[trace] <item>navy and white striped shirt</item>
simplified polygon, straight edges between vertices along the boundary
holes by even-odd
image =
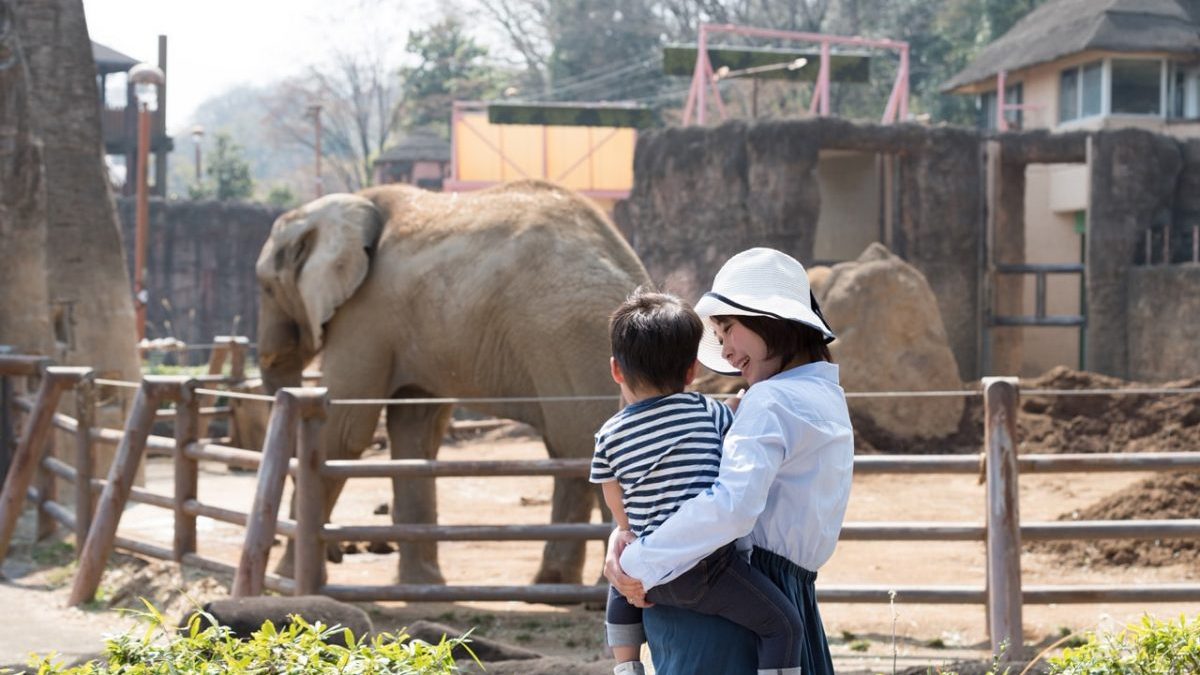
[[[701,394],[685,392],[640,401],[627,406],[606,422],[596,434],[596,446],[591,468],[590,481],[596,484],[618,479],[622,490],[624,506],[633,532],[640,537],[649,534],[678,509],[681,504],[712,485],[719,473],[722,440],[732,421],[732,413],[727,406]]]

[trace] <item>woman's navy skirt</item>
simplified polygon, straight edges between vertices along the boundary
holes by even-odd
[[[755,637],[750,631],[719,617],[704,615],[677,608],[657,605],[646,610],[643,619],[655,669],[658,675],[755,675],[757,668]],[[772,552],[755,547],[751,557],[751,564],[770,578],[798,608],[804,627],[801,658],[802,672],[806,675],[833,675],[834,671],[827,641],[817,605],[814,583],[817,575]]]

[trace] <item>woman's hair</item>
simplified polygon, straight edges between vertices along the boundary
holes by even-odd
[[[782,356],[782,363],[786,364],[798,357],[804,358],[809,362],[823,361],[834,362],[823,333],[809,326],[795,321],[778,319],[762,316],[734,315],[712,317],[717,322],[735,320],[760,337],[767,347],[768,357]]]

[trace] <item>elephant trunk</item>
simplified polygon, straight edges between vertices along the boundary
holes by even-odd
[[[272,395],[281,387],[302,387],[302,375],[304,367],[312,359],[312,354],[305,354],[299,325],[266,293],[260,295],[258,350],[259,362],[264,389]]]

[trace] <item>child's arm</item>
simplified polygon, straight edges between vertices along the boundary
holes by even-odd
[[[628,518],[623,505],[623,494],[618,480],[612,480],[601,483],[604,500],[612,513],[614,520],[618,525],[619,529],[627,531],[630,529]]]

